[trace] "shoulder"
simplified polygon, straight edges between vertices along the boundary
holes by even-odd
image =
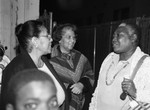
[[[12,71],[21,66],[25,64],[25,61],[23,56],[21,55],[19,55],[17,56],[11,60],[11,61],[6,67],[4,70],[4,72],[6,72],[9,71],[7,72]]]
[[[82,56],[86,58],[87,58],[83,53],[75,49],[74,49],[71,51],[77,55]]]
[[[75,58],[79,59],[86,62],[89,62],[88,58],[82,53],[79,51],[74,49],[71,51],[75,54]]]
[[[54,57],[58,55],[59,53],[58,49],[59,47],[60,46],[56,44],[56,46],[55,44],[51,51],[51,57]]]
[[[4,79],[8,80],[10,77],[16,73],[16,68],[17,68],[23,64],[22,61],[24,61],[20,58],[18,57],[20,56],[16,56],[5,68],[3,71],[3,79]]]
[[[148,54],[147,57],[144,59],[143,64],[144,65],[147,67],[150,67],[150,56]]]
[[[110,58],[117,57],[118,55],[116,53],[112,52],[108,54],[103,61],[104,62],[108,61]]]
[[[104,65],[108,65],[106,64],[114,59],[113,58],[117,59],[115,58],[119,56],[119,55],[113,52],[112,52],[110,53],[106,56],[102,62],[101,67],[106,66]]]
[[[79,51],[75,49],[73,49],[72,52],[73,53],[77,55],[79,55],[82,56],[80,55],[84,56],[84,54],[83,54]]]

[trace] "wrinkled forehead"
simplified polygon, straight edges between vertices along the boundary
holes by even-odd
[[[70,30],[68,31],[72,31],[74,30],[70,27],[68,26],[66,27],[65,27],[61,30],[64,32]]]
[[[63,36],[65,34],[75,34],[75,33],[72,28],[64,28],[62,32]]]
[[[129,29],[125,26],[120,26],[116,29],[115,33],[117,34],[122,33],[129,34]]]

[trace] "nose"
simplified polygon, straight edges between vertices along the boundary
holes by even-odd
[[[115,42],[116,40],[115,36],[114,38],[113,36],[112,42]]]
[[[112,44],[116,42],[117,42],[117,36],[114,36],[112,40]]]
[[[50,110],[50,107],[45,104],[42,106],[41,106],[39,110]]]
[[[38,109],[41,110],[60,110],[59,107],[51,107],[48,105],[43,105],[43,106]]]
[[[76,42],[76,38],[73,37],[69,40],[72,42]]]
[[[113,35],[113,40],[112,38],[113,43],[115,41],[117,41],[117,35]]]
[[[51,43],[53,40],[51,36],[52,35],[48,35],[48,38]]]

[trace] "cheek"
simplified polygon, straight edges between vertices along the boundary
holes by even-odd
[[[129,46],[131,42],[127,39],[123,39],[121,42],[123,45],[128,46]]]
[[[60,43],[60,45],[64,46],[67,45],[67,41],[65,40],[61,40]]]
[[[47,40],[43,40],[43,42],[42,40],[40,44],[44,46],[44,47],[48,47],[50,42]]]

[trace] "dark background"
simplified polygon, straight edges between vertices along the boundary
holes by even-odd
[[[44,9],[45,11],[46,9],[47,13],[52,12],[53,14],[53,22],[57,22],[57,24],[66,23],[72,23],[78,26],[79,31],[77,43],[76,42],[75,49],[76,49],[83,53],[89,60],[92,66],[95,70],[96,78],[97,79],[99,73],[99,69],[101,64],[103,60],[111,50],[111,38],[114,31],[117,26],[120,22],[122,20],[134,19],[135,22],[138,17],[142,19],[149,18],[150,14],[150,0],[40,0],[40,15],[41,17],[44,13]],[[94,49],[96,49],[95,53],[96,55],[94,60]],[[96,33],[94,32],[95,27],[96,29]],[[96,45],[96,48],[93,47]],[[96,41],[93,40],[96,39]],[[95,64],[94,62],[95,59]]]
[[[141,17],[149,17],[150,15],[150,0],[40,0],[40,14],[41,16],[46,8],[47,12],[52,12],[53,14],[53,20],[58,22],[59,23],[64,23],[68,22],[73,23],[79,26],[95,25],[103,23],[121,20],[130,18]]]
[[[99,74],[99,70],[102,62],[107,55],[112,51],[111,42],[112,35],[114,31],[117,27],[122,21],[123,20],[134,23],[136,22],[137,18],[141,19],[143,23],[141,26],[143,26],[144,33],[143,40],[142,39],[143,44],[142,44],[146,51],[144,52],[149,53],[150,53],[149,48],[149,28],[150,18],[149,20],[150,12],[150,0],[48,0],[41,0],[40,3],[40,15],[43,15],[45,9],[48,12],[52,12],[53,14],[53,21],[55,21],[59,24],[64,23],[72,23],[78,26],[79,32],[77,43],[76,42],[75,49],[76,49],[83,53],[89,60],[95,72],[95,77],[96,81],[95,86],[96,88],[97,83],[97,79]],[[95,58],[94,55],[94,48],[95,50]]]
[[[91,23],[94,16],[98,17],[99,21],[101,20],[103,15],[103,14],[99,12],[107,5],[107,2],[105,2],[110,0],[48,0],[40,0],[40,14],[41,16],[46,8],[47,12],[52,12],[53,14],[53,21],[57,21],[57,23],[65,23],[67,22],[76,24],[78,26],[89,25],[98,23],[96,22],[98,21],[94,21],[94,23]],[[104,21],[107,22],[108,20]]]

